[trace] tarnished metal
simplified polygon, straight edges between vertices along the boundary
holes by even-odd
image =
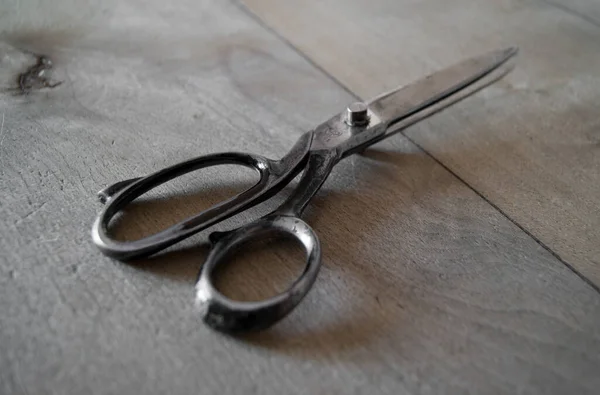
[[[310,290],[317,276],[321,261],[320,241],[309,225],[299,218],[304,209],[326,180],[332,169],[341,159],[374,144],[470,95],[508,73],[507,61],[516,54],[516,49],[510,48],[473,58],[429,76],[410,85],[379,96],[367,103],[354,103],[301,137],[288,154],[278,161],[251,154],[232,152],[201,156],[164,169],[148,176],[119,182],[110,186],[99,193],[100,200],[106,204],[93,225],[92,238],[97,247],[106,255],[125,260],[151,255],[265,200],[277,193],[303,170],[304,172],[297,186],[285,202],[273,212],[255,221],[228,232],[214,232],[210,237],[212,248],[200,273],[196,288],[196,303],[205,323],[216,330],[230,333],[266,329],[290,313]],[[249,189],[227,200],[158,233],[136,241],[120,242],[110,237],[107,228],[112,217],[128,204],[153,188],[181,175],[198,169],[221,164],[237,164],[255,169],[260,175],[259,181]],[[306,267],[300,277],[284,292],[269,299],[258,302],[239,302],[226,298],[213,285],[214,270],[228,258],[230,250],[241,247],[245,242],[272,234],[282,234],[296,239],[303,245],[306,253]]]

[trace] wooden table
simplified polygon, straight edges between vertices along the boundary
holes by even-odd
[[[0,294],[0,394],[187,394],[191,393],[356,394],[504,394],[597,393],[600,386],[600,271],[598,117],[600,82],[600,8],[594,0],[562,1],[341,1],[207,1],[74,3],[64,0],[44,5],[30,0],[0,5]],[[298,136],[359,97],[364,99],[480,52],[512,45],[521,49],[517,67],[507,78],[457,105],[339,164],[305,215],[322,240],[324,264],[313,290],[295,312],[270,331],[244,338],[225,337],[203,326],[193,307],[194,282],[207,251],[207,231],[155,258],[129,264],[107,259],[91,244],[90,227],[101,206],[94,193],[117,180],[140,176],[191,157],[219,151],[248,151],[276,158],[286,153]],[[165,185],[127,211],[114,226],[119,238],[132,239],[155,232],[244,188],[253,176],[245,171],[230,167],[194,173]],[[245,299],[263,298],[285,287],[301,269],[300,254],[281,245],[255,252],[223,273],[222,286],[226,294]],[[227,230],[269,211],[286,196],[282,195],[216,227]],[[21,85],[42,55],[53,62],[48,81],[59,86],[42,87],[38,78]]]

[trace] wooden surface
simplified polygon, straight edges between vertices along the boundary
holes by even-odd
[[[425,1],[395,0],[356,1],[334,0],[309,0],[296,8],[293,1],[245,0],[248,7],[307,56],[351,91],[366,99],[468,57],[490,50],[512,46],[521,48],[516,69],[503,81],[480,95],[462,103],[454,110],[408,130],[406,135],[477,191],[597,287],[600,283],[600,124],[598,120],[600,92],[600,3],[596,0],[509,0],[497,1],[447,0]]]
[[[299,135],[354,100],[350,95],[235,4],[220,1],[74,3],[62,1],[44,5],[34,2],[2,3],[1,20],[0,169],[0,394],[188,394],[192,393],[329,394],[464,394],[594,394],[600,386],[600,298],[596,290],[450,172],[401,135],[340,163],[305,215],[322,240],[325,262],[314,288],[297,310],[271,331],[240,340],[219,335],[204,327],[193,310],[194,281],[206,252],[205,233],[163,255],[132,266],[103,257],[90,241],[90,227],[100,207],[94,193],[114,181],[141,175],[194,156],[218,151],[245,150],[276,158],[284,154]],[[167,186],[129,211],[116,226],[120,237],[131,238],[155,231],[247,185],[246,172],[194,174]],[[225,274],[227,293],[250,300],[274,292],[300,270],[299,262],[287,260],[287,249],[275,248],[268,253],[257,252]],[[491,113],[508,111],[503,100],[480,100],[502,96],[508,87],[501,85],[419,127],[433,140],[441,120],[449,121],[449,136],[458,131],[458,119],[467,111],[472,119],[489,119]],[[18,95],[17,77],[36,62],[26,49],[49,56],[56,64],[51,80],[64,82],[59,86]],[[231,227],[274,208],[278,198],[221,226]],[[395,68],[389,80],[412,77]],[[481,134],[496,131],[481,126]]]

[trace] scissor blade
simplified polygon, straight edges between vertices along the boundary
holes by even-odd
[[[468,87],[491,73],[511,58],[519,51],[512,47],[507,49],[491,52],[462,62],[428,76],[414,83],[376,97],[368,103],[370,110],[378,117],[381,122],[390,126],[451,96]]]

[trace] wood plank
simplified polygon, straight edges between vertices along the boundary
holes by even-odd
[[[594,0],[552,2],[510,0],[398,1],[378,0],[374,1],[310,0],[297,7],[292,1],[245,0],[250,9],[325,70],[360,97],[367,98],[484,51],[515,45],[521,50],[516,70],[501,83],[462,103],[455,108],[410,129],[406,135],[454,172],[589,280],[600,286],[600,212],[597,205],[600,192],[600,164],[597,108],[600,101],[600,28],[590,18],[600,14],[600,4]]]
[[[282,156],[300,134],[350,102],[352,97],[231,3],[214,1],[73,3],[63,0],[52,3],[46,14],[38,3],[23,2],[12,12],[1,49],[0,212],[0,394],[237,393],[293,394],[300,393],[460,393],[595,394],[600,363],[599,294],[465,185],[401,135],[339,165],[306,215],[320,237],[324,248],[324,266],[315,287],[298,309],[272,331],[242,340],[218,335],[203,326],[193,309],[193,284],[205,253],[205,233],[169,253],[132,266],[104,258],[91,243],[89,230],[99,207],[94,192],[114,181],[143,174],[197,155],[226,150],[251,151],[273,157]],[[216,173],[193,175],[167,186],[129,211],[118,227],[122,237],[135,237],[188,214],[246,183],[243,173],[230,170],[217,179]],[[276,249],[269,254],[253,253],[247,264],[226,273],[230,294],[251,299],[276,289],[300,268],[286,259],[286,250]],[[16,77],[36,61],[23,47],[48,54],[56,66],[50,81],[64,81],[54,89],[32,89],[27,96],[15,94]],[[282,196],[222,226],[234,226],[273,207]]]

